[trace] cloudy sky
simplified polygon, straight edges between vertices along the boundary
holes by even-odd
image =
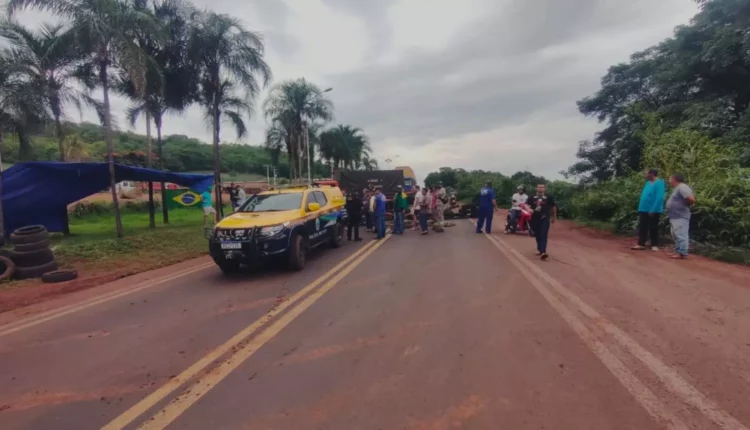
[[[253,0],[242,3],[235,0],[194,0],[196,5],[240,17],[248,28],[261,32],[266,40],[267,60],[273,69],[274,81],[304,77],[324,88],[333,87],[330,97],[336,105],[335,123],[353,124],[366,131],[382,167],[386,158],[414,167],[420,178],[442,166],[501,171],[509,175],[522,169],[553,177],[574,162],[578,140],[590,138],[600,125],[578,114],[575,101],[594,92],[608,67],[670,35],[674,27],[687,22],[698,11],[693,0]],[[196,107],[179,116],[164,121],[166,134],[184,134],[210,141],[210,132]],[[266,125],[260,110],[261,99],[248,136],[242,143],[261,144]],[[113,108],[125,127],[122,113],[128,102],[115,98]],[[225,127],[223,141],[234,141],[236,136]],[[24,22],[38,21],[36,14],[22,17]],[[90,112],[83,119],[94,122],[96,117]]]

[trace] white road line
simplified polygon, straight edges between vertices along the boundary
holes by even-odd
[[[40,324],[48,322],[79,311],[144,290],[206,269],[214,265],[213,263],[206,263],[195,267],[159,277],[155,279],[142,282],[131,288],[115,291],[83,301],[48,311],[4,325],[0,327],[0,337],[8,335]]]
[[[602,328],[609,334],[627,351],[642,362],[647,368],[653,372],[669,391],[678,396],[686,403],[698,409],[708,418],[724,430],[749,430],[742,423],[725,411],[679,375],[674,369],[664,363],[569,290],[506,243],[502,239],[487,235],[487,237],[529,279],[536,288],[577,332],[574,324],[581,324],[585,330],[585,324],[569,311],[551,292],[549,288],[538,280],[541,279],[558,294],[586,317],[596,320],[597,326]],[[630,392],[628,385],[634,381],[625,382],[607,363],[601,354],[581,335],[584,340]],[[653,405],[648,398],[641,398],[633,394],[650,414]],[[557,307],[562,306],[567,316]],[[596,339],[601,348],[607,349]],[[667,414],[665,408],[660,414]],[[643,385],[636,377],[637,384]],[[676,423],[672,416],[672,424]],[[556,300],[554,304],[550,299]]]
[[[675,415],[671,413],[652,391],[639,380],[618,358],[614,356],[600,340],[561,302],[525,267],[516,261],[494,238],[487,236],[490,240],[516,267],[532,284],[537,290],[571,327],[574,331],[599,359],[655,421],[673,430],[689,430],[688,426]]]

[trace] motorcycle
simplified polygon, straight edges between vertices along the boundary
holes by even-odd
[[[523,205],[520,210],[520,213],[514,225],[511,225],[511,215],[509,212],[506,218],[505,230],[506,234],[514,233],[519,232],[525,232],[529,234],[529,236],[533,237],[534,233],[531,227],[531,221],[532,213],[531,209]]]

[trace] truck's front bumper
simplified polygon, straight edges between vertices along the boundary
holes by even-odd
[[[209,252],[215,261],[236,261],[243,264],[252,264],[266,258],[285,254],[288,250],[288,237],[282,235],[271,237],[254,237],[247,239],[236,240],[212,238],[209,241]]]

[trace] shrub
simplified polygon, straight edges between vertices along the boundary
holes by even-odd
[[[748,247],[750,240],[750,169],[741,168],[738,161],[738,153],[735,148],[720,143],[694,130],[676,129],[665,133],[652,125],[646,133],[646,145],[644,149],[644,168],[657,168],[666,181],[671,174],[682,173],[693,190],[697,201],[696,207],[692,208],[691,238],[697,241],[726,246]],[[634,231],[637,223],[637,207],[644,180],[640,174],[634,173],[626,177],[600,183],[586,188],[572,198],[570,207],[573,216],[581,219],[614,223],[617,232],[626,233]],[[666,199],[672,192],[668,189]]]

